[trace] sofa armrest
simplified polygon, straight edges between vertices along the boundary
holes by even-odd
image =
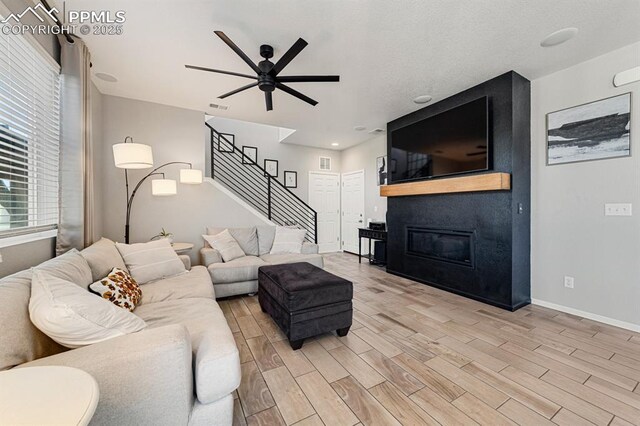
[[[320,247],[316,244],[304,241],[302,245],[301,253],[304,254],[317,254]]]
[[[201,260],[202,265],[206,267],[210,266],[211,264],[218,263],[223,263],[223,260],[219,251],[213,248],[209,247],[205,247],[200,250]]]
[[[187,255],[180,255],[178,256],[183,263],[187,271],[191,270],[191,260],[189,256]]]
[[[23,364],[18,368],[36,366],[56,365],[73,367],[83,370],[93,376],[98,383],[100,394],[99,401],[91,424],[187,424],[194,400],[193,389],[192,352],[190,337],[185,327],[177,324],[156,328],[152,328],[92,345],[79,348]]]

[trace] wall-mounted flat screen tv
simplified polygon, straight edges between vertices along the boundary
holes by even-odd
[[[391,138],[390,183],[394,183],[487,170],[490,166],[489,108],[487,96],[478,99],[392,131]]]

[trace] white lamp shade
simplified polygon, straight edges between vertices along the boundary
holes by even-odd
[[[197,169],[180,169],[180,183],[185,184],[201,184],[203,181],[202,171]]]
[[[113,151],[115,166],[119,168],[130,169],[144,169],[153,167],[153,156],[151,146],[143,144],[133,143],[120,143],[113,145]]]
[[[175,180],[167,179],[156,179],[152,181],[152,195],[157,196],[169,196],[177,194],[177,184]]]

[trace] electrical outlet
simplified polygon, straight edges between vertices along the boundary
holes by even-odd
[[[605,206],[605,216],[632,216],[632,203],[606,203]]]
[[[574,277],[568,276],[564,276],[564,287],[572,289],[574,288]]]

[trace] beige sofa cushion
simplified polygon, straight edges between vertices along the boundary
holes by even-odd
[[[300,254],[307,230],[303,229],[298,229],[289,227],[277,226],[274,239],[270,253],[273,254],[282,254],[289,253]]]
[[[0,371],[34,360],[66,351],[67,349],[58,344],[34,326],[29,317],[28,307],[31,293],[31,270],[26,270],[6,277],[0,280],[0,298],[2,305],[0,312],[0,323],[2,327],[0,334]]]
[[[256,227],[252,226],[253,227],[233,228],[207,227],[207,235],[217,235],[227,229],[231,235],[238,243],[246,255],[253,256],[258,256],[259,252],[258,237]]]
[[[231,283],[243,281],[256,280],[258,276],[258,267],[268,265],[261,258],[253,256],[246,256],[229,262],[212,264],[208,267],[212,280],[214,284],[227,283]]]
[[[147,325],[138,316],[108,301],[89,292],[70,281],[56,277],[37,268],[33,271],[32,282],[32,288],[29,306],[30,317],[34,325],[61,345],[71,348],[76,348],[97,343],[142,330]]]
[[[206,404],[217,400],[232,392],[239,386],[241,376],[238,350],[225,318],[217,303],[211,299],[200,298],[173,300],[139,306],[134,312],[147,322],[149,328],[153,328],[171,324],[181,324],[185,326],[190,334],[193,352],[196,394],[199,401]]]
[[[1,279],[0,284],[0,300],[2,304],[0,311],[0,323],[2,327],[0,334],[0,370],[11,368],[20,364],[68,350],[55,342],[49,337],[34,326],[29,317],[28,307],[31,294],[31,286],[32,270],[25,270]],[[56,258],[51,259],[41,264],[37,268],[59,278],[71,281],[85,288],[92,282],[91,269],[86,261],[77,250],[73,249],[68,252]]]
[[[267,254],[259,257],[268,264],[274,265],[277,264],[282,264],[302,262],[307,262],[311,264],[320,268],[324,268],[323,257],[318,254]]]
[[[122,257],[116,247],[114,242],[106,238],[101,238],[99,241],[81,251],[80,253],[90,266],[92,274],[92,281],[94,282],[106,277],[111,272],[113,268],[118,268],[123,270],[127,270]]]
[[[213,248],[219,252],[224,262],[228,262],[238,258],[244,257],[245,253],[238,243],[227,229],[226,229],[219,233],[214,235],[202,235],[203,239]]]
[[[265,225],[263,226],[257,226],[256,228],[258,237],[259,247],[259,256],[270,253],[275,238],[276,226]]]
[[[116,247],[120,253],[130,273],[137,282],[142,285],[152,281],[169,277],[185,272],[185,266],[171,246],[167,239],[160,239],[158,240],[145,243],[127,244],[116,243]]]
[[[194,266],[189,272],[160,280],[144,285],[142,298],[140,305],[187,298],[207,298],[211,299],[215,298],[215,294],[209,273],[204,266]]]

